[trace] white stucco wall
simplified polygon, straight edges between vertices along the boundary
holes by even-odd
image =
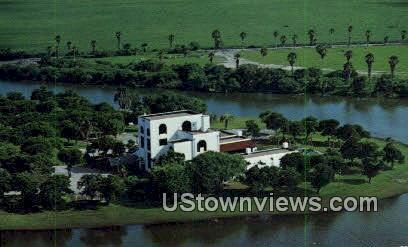
[[[250,163],[247,167],[247,169],[249,169],[261,162],[265,163],[265,166],[274,166],[279,167],[280,165],[280,159],[286,155],[287,154],[296,152],[298,151],[288,151],[284,153],[271,154],[267,154],[262,156],[251,157],[245,158],[245,155],[244,158],[245,160]],[[261,167],[263,166],[258,166]]]

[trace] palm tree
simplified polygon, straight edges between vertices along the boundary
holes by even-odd
[[[236,68],[240,67],[239,66],[240,60],[241,55],[238,53],[234,55],[235,60],[236,64]]]
[[[292,39],[294,49],[295,48],[297,44],[298,35],[297,34],[293,34]]]
[[[287,37],[284,35],[283,34],[280,38],[281,43],[283,47],[284,47],[287,40]]]
[[[160,50],[158,53],[159,62],[160,60],[161,62],[164,56],[164,50]]]
[[[352,58],[353,54],[352,50],[349,50],[345,52],[344,55],[346,58],[347,62],[350,62],[351,58]]]
[[[406,30],[402,30],[401,33],[401,38],[402,42],[404,42],[407,34],[407,31]]]
[[[141,46],[143,50],[144,54],[147,50],[147,48],[148,44],[146,43],[142,43]]]
[[[55,46],[56,52],[56,57],[59,58],[59,46],[61,41],[61,37],[60,35],[56,35],[55,39],[56,43],[56,48]]]
[[[366,38],[366,44],[368,48],[370,41],[370,40],[372,33],[370,30],[367,30],[365,34]]]
[[[71,51],[72,42],[70,41],[69,40],[66,44],[68,52]]]
[[[262,47],[260,50],[261,57],[262,56],[264,57],[267,56],[268,51],[266,47]]]
[[[297,57],[297,54],[294,52],[292,52],[288,54],[287,59],[291,67],[292,77],[294,74],[294,65],[296,61]]]
[[[394,78],[394,77],[396,66],[399,62],[399,60],[397,56],[394,55],[390,57],[389,60],[390,69],[391,73],[391,77]]]
[[[352,38],[351,34],[352,36],[353,26],[351,25],[350,24],[347,30],[348,32],[348,47],[350,47],[351,43],[351,38]]]
[[[221,48],[222,41],[221,36],[220,30],[216,29],[214,30],[213,31],[211,35],[213,39],[214,43],[214,48],[217,49]]]
[[[95,54],[96,52],[96,42],[97,44],[96,40],[93,40],[89,43],[91,44],[92,54]]]
[[[225,129],[229,128],[228,127],[229,122],[233,120],[234,118],[234,116],[230,114],[226,113],[227,114],[222,114],[224,115],[220,116],[220,122],[223,122],[224,124]]]
[[[389,36],[385,36],[384,39],[384,45],[387,45],[389,41]]]
[[[170,34],[168,37],[169,44],[170,48],[172,48],[174,43],[175,35],[174,34]]]
[[[240,36],[241,40],[242,46],[244,45],[244,41],[247,36],[247,33],[245,32],[241,32],[239,36]]]
[[[316,41],[316,37],[315,39],[316,34],[314,30],[312,29],[311,28],[308,32],[309,40],[310,47],[311,46],[315,45]]]
[[[371,76],[372,66],[374,62],[374,55],[372,53],[368,53],[365,57],[365,61],[368,67],[368,76],[370,82],[371,80]]]
[[[75,45],[72,47],[73,59],[75,62],[76,60],[76,55],[78,50],[76,46]]]
[[[115,34],[117,41],[117,49],[120,50],[121,48],[121,37],[122,33],[119,31],[118,30]]]
[[[320,56],[322,60],[322,63],[324,58],[327,54],[327,46],[324,44],[320,44],[318,45],[317,45],[315,49],[316,49],[316,51]]]
[[[334,36],[335,29],[334,28],[330,28],[329,31],[329,33],[331,37],[331,47],[333,47],[334,40],[333,36]]]
[[[279,35],[279,32],[278,31],[274,31],[273,34],[273,35],[275,39],[275,48],[277,48],[278,43],[277,39]]]
[[[343,71],[346,76],[346,79],[349,80],[350,80],[351,76],[351,74],[353,67],[351,62],[346,62],[343,66]]]
[[[211,53],[210,51],[208,55],[210,63],[213,63],[213,61],[215,54],[212,50]]]
[[[47,46],[47,55],[50,56],[51,56],[52,50],[52,46]]]

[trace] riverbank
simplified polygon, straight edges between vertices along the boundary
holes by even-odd
[[[160,207],[133,206],[135,207],[116,204],[113,204],[93,210],[71,210],[54,212],[50,211],[24,215],[7,213],[0,210],[0,230],[34,230],[55,229],[78,228],[89,228],[118,225],[141,224],[154,224],[176,222],[185,222],[216,219],[221,218],[238,217],[262,215],[275,215],[302,214],[302,212],[273,212],[265,211],[259,212],[255,211],[249,212],[223,212],[219,211],[213,212],[183,212],[179,211],[171,212],[166,212]],[[389,198],[403,194],[408,193],[408,159],[402,164],[396,164],[392,170],[381,171],[380,174],[373,178],[371,183],[367,183],[367,178],[359,173],[347,175],[337,175],[334,181],[321,189],[320,194],[324,200],[323,205],[327,205],[329,198],[336,196],[375,196],[381,199]],[[407,144],[397,143],[396,144],[407,158],[408,156],[408,148]],[[385,143],[384,139],[372,138],[370,140],[377,143],[381,148]],[[308,186],[300,186],[300,190],[304,189],[305,193],[313,193]],[[229,189],[242,189],[241,185],[232,184]],[[240,127],[243,122],[238,118],[233,126]],[[325,138],[317,135],[313,137],[316,140]]]

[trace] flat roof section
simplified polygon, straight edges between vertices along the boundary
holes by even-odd
[[[162,113],[152,114],[141,116],[143,118],[150,120],[157,120],[171,118],[182,117],[187,116],[198,115],[201,113],[197,113],[189,110],[181,110],[183,111],[178,111],[166,112]]]
[[[229,137],[221,138],[220,140],[220,144],[229,143],[244,141],[248,141],[252,139],[243,137],[236,136],[231,136],[233,137]]]
[[[288,153],[297,152],[296,150],[291,150],[280,148],[278,148],[276,149],[263,150],[259,151],[253,152],[249,154],[243,154],[244,159],[245,158],[248,158],[259,157],[267,155],[280,154]]]

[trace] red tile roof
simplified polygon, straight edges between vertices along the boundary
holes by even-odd
[[[257,145],[251,140],[242,140],[244,141],[239,141],[222,144],[220,144],[220,151],[223,152],[229,152],[241,150],[248,148],[253,148]]]

